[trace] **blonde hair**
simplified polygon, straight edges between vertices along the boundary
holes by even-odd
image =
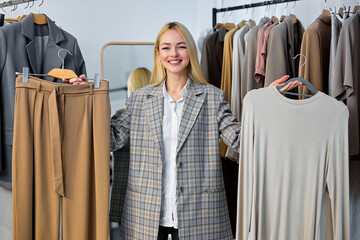
[[[166,31],[174,29],[178,31],[181,35],[185,41],[189,55],[190,61],[187,67],[187,74],[189,78],[198,83],[203,84],[208,84],[208,83],[203,76],[200,67],[198,60],[196,45],[194,40],[188,29],[183,25],[177,22],[170,22],[163,27],[160,31],[156,39],[154,50],[154,64],[153,71],[151,79],[151,86],[157,86],[162,83],[166,76],[166,71],[161,62],[157,56],[157,51],[159,51],[160,39],[161,37]]]
[[[151,73],[147,68],[146,68],[143,67],[135,69],[129,76],[128,81],[128,95],[136,90],[145,86],[149,84],[150,83]]]

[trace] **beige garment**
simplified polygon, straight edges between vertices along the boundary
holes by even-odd
[[[236,239],[243,240],[248,240],[250,230],[250,240],[263,239],[320,240],[324,192],[329,191],[331,205],[331,214],[333,218],[334,240],[349,240],[349,187],[348,148],[348,121],[349,113],[347,107],[341,102],[319,91],[315,96],[301,100],[288,99],[273,86],[250,91],[244,99],[240,145],[238,195],[237,230]]]
[[[286,16],[283,21],[283,22],[274,27],[271,31],[268,44],[268,50],[266,62],[265,86],[269,86],[273,81],[280,78],[285,75],[290,75],[290,77],[298,76],[297,69],[297,65],[299,58],[294,60],[293,57],[300,52],[300,45],[304,30],[304,29],[299,19],[295,25],[290,16]]]
[[[239,120],[241,119],[241,76],[242,70],[244,63],[245,43],[244,38],[245,34],[253,27],[250,21],[247,21],[244,26],[235,33],[233,41],[233,58],[231,91],[232,92],[231,97],[231,110],[235,117]],[[238,161],[238,153],[231,149],[232,148],[227,148],[226,157],[234,161]]]
[[[307,59],[306,64],[302,68],[301,73],[301,77],[307,80],[313,85],[315,89],[327,93],[328,87],[329,61],[330,57],[331,25],[331,15],[321,14],[306,30],[304,33],[302,42],[301,47],[301,52]],[[309,90],[305,87],[301,87],[299,92],[303,94],[311,94]],[[305,58],[301,57],[299,65],[300,66],[304,63],[304,59]]]
[[[109,175],[110,163],[109,159],[110,143],[109,135],[110,123],[110,108],[108,90],[108,82],[101,82],[100,89],[94,89],[94,84],[78,85],[73,85],[50,82],[29,76],[29,83],[22,83],[22,75],[16,79],[15,114],[14,129],[13,155],[13,240],[33,240],[58,239],[59,234],[60,208],[60,197],[62,197],[62,240],[83,239],[93,239],[100,240],[107,239],[109,227]]]
[[[256,55],[257,49],[257,34],[260,27],[267,23],[270,19],[266,17],[265,17],[260,20],[260,21],[258,25],[249,30],[249,32],[245,34],[244,39],[245,43],[245,47],[244,62],[242,74],[241,79],[241,98],[242,100],[247,93],[247,92],[253,89],[255,89],[261,87],[259,84],[257,84],[254,78],[255,68]]]
[[[239,28],[240,27],[235,27],[226,33],[224,40],[223,60],[222,67],[221,88],[225,93],[225,98],[228,103],[232,102],[231,101],[231,84],[232,76],[231,78],[232,70],[232,65],[233,43],[233,37],[235,33]],[[225,143],[220,140],[220,157],[225,158],[227,147]]]

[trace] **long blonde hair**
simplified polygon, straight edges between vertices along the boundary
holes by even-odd
[[[162,83],[166,76],[166,71],[161,62],[157,56],[157,51],[159,51],[160,39],[163,34],[167,31],[173,29],[177,30],[181,35],[185,41],[189,55],[190,61],[187,67],[187,74],[189,78],[198,83],[203,84],[208,84],[208,83],[203,76],[200,67],[198,60],[196,45],[194,40],[188,29],[183,25],[177,22],[170,22],[163,27],[160,31],[156,39],[154,50],[154,64],[153,71],[151,79],[151,86],[157,86]]]
[[[143,67],[135,69],[129,76],[128,81],[128,95],[138,89],[150,84],[151,72],[146,68]]]

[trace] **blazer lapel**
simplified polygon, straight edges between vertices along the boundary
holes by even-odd
[[[54,68],[60,68],[62,64],[62,60],[58,56],[58,52],[62,49],[58,44],[65,39],[61,31],[55,24],[52,20],[47,17],[48,26],[49,30],[49,37],[46,50],[44,61],[43,72],[39,72],[39,68],[37,65],[36,56],[35,35],[35,31],[33,14],[29,14],[26,18],[21,21],[22,27],[22,34],[30,40],[26,46],[27,54],[33,73],[42,73],[46,74]],[[66,51],[63,51],[59,54],[65,59],[67,55],[68,55]],[[46,76],[45,79],[50,81],[54,81],[54,78]]]
[[[183,110],[181,121],[178,134],[178,136],[177,153],[181,148],[190,132],[194,124],[203,105],[205,96],[204,91],[200,84],[199,84],[195,82],[191,81],[189,85],[189,88],[184,105]]]
[[[61,31],[55,24],[52,20],[47,17],[48,24],[49,30],[49,38],[46,51],[43,68],[44,69],[44,73],[48,73],[49,72],[54,68],[61,68],[62,64],[62,60],[63,58],[65,62],[66,57],[69,55],[67,51],[62,51],[61,50],[60,55],[62,59],[59,58],[58,54],[61,49],[62,49],[58,44],[64,40],[65,39],[63,34]],[[54,81],[54,78],[50,77],[46,77],[46,79],[50,81]],[[71,52],[70,49],[66,49]]]
[[[146,116],[149,124],[151,133],[156,144],[159,148],[162,155],[163,153],[163,139],[162,128],[163,114],[164,96],[162,90],[162,85],[153,88],[149,91],[148,96],[148,97],[145,101]]]
[[[29,39],[29,41],[26,46],[25,46],[29,62],[33,73],[39,73],[36,58],[36,53],[34,37],[35,37],[34,21],[33,16],[34,15],[30,14],[20,22],[22,26],[22,33],[25,37]]]

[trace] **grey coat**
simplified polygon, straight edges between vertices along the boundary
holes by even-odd
[[[0,28],[0,76],[1,80],[0,85],[0,105],[1,141],[0,150],[1,154],[0,163],[0,185],[11,189],[11,157],[13,137],[14,106],[15,94],[15,81],[16,77],[15,72],[22,72],[22,67],[29,67],[30,73],[47,73],[54,68],[60,68],[62,64],[62,60],[58,57],[59,50],[63,48],[68,50],[74,55],[68,55],[65,50],[60,53],[63,57],[66,53],[65,60],[65,68],[71,69],[77,74],[86,74],[85,64],[76,39],[70,34],[56,26],[51,19],[47,18],[47,25],[34,25],[33,14],[29,14],[26,18],[19,22],[4,26]],[[43,56],[39,56],[36,45],[35,36],[43,36],[45,35],[49,36],[46,48],[44,52]],[[46,80],[53,81],[62,81],[49,77],[45,77]]]

